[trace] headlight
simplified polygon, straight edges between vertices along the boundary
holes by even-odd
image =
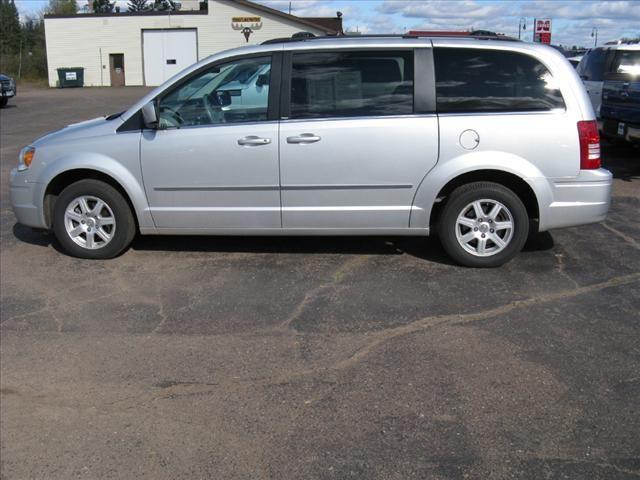
[[[30,166],[32,162],[35,155],[35,147],[27,146],[21,150],[19,157],[18,171],[22,171],[27,170]]]

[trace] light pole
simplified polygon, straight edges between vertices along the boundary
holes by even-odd
[[[594,38],[594,47],[598,46],[597,45],[598,34],[598,30],[597,26],[592,28],[591,37]]]
[[[518,30],[518,38],[520,41],[521,37],[521,32],[522,30],[526,30],[526,18],[522,17],[521,17],[519,21]]]

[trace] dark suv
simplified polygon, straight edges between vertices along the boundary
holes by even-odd
[[[610,72],[605,75],[605,81],[603,87],[601,113],[603,135],[608,138],[622,140],[640,145],[640,46],[633,49],[617,51]]]
[[[9,98],[16,96],[16,87],[15,83],[13,79],[3,74],[0,74],[0,108],[6,106],[8,102]]]

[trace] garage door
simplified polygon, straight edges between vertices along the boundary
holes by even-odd
[[[145,84],[149,86],[158,86],[175,74],[197,61],[197,34],[195,29],[181,29],[179,30],[143,30],[143,43]]]

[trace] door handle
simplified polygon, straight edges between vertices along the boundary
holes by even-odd
[[[287,137],[287,143],[293,144],[314,143],[320,141],[321,137],[316,135],[312,133],[304,133],[299,136],[295,136]]]
[[[262,137],[255,136],[251,135],[253,136],[248,136],[238,139],[237,143],[241,146],[255,146],[266,145],[271,143],[271,139]]]

